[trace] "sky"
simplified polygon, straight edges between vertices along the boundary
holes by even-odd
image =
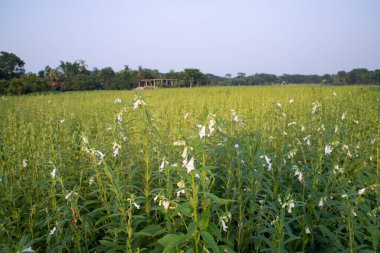
[[[37,72],[44,69],[46,65],[55,68],[63,61],[85,60],[89,69],[111,67],[117,72],[127,65],[134,70],[140,66],[166,72],[170,70],[180,71],[186,68],[197,68],[204,72],[223,76],[228,73],[234,76],[239,72],[250,74],[260,73],[283,74],[333,74],[340,70],[348,71],[355,68],[380,69],[380,19],[377,15],[380,8],[380,0],[107,0],[67,0],[63,1],[35,0],[0,0],[0,50],[17,54],[25,63],[26,72]]]

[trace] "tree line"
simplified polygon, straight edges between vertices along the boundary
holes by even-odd
[[[101,90],[116,90],[133,89],[139,86],[139,80],[146,79],[175,79],[177,80],[172,87],[187,87],[211,85],[216,86],[260,85],[289,84],[321,84],[342,85],[365,84],[380,84],[380,70],[371,71],[364,68],[358,69],[354,69],[348,72],[342,71],[332,75],[328,74],[322,75],[301,75],[297,74],[293,75],[286,74],[279,76],[263,73],[257,73],[253,75],[247,75],[244,73],[238,73],[234,78],[231,74],[227,74],[223,77],[211,74],[204,74],[198,69],[192,68],[188,68],[178,72],[172,70],[167,73],[162,73],[154,69],[144,68],[140,66],[135,70],[130,68],[126,65],[122,70],[115,72],[111,67],[107,67],[100,69],[96,68],[89,70],[84,60],[80,60],[73,62],[61,61],[59,65],[55,68],[47,66],[42,70],[37,73],[25,73],[24,65],[24,61],[14,54],[2,51],[0,54],[0,94],[20,95],[35,92],[58,91]],[[158,83],[159,87],[168,87],[167,83]]]

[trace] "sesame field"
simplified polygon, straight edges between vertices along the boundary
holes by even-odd
[[[56,93],[0,98],[0,252],[270,252],[380,252],[380,176],[379,172],[380,140],[380,96],[367,87],[291,86],[268,87],[220,87],[146,90],[142,91],[101,91]]]

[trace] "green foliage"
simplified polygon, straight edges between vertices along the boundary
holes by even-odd
[[[84,74],[77,74],[73,79],[73,84],[71,87],[71,89],[76,90],[92,90],[101,89],[101,84],[94,78],[88,75]]]
[[[50,90],[50,88],[46,79],[44,78],[38,77],[37,75],[33,74],[28,74],[22,76],[18,78],[15,78],[9,81],[2,81],[0,85],[0,94],[4,94],[19,95],[26,94],[34,92],[41,92]]]
[[[0,51],[0,79],[10,80],[10,79],[21,76],[25,71],[24,68],[25,63],[17,56],[15,54],[2,51],[1,53]]]
[[[6,97],[0,100],[0,236],[0,252],[15,252],[30,248],[36,252],[253,252],[377,251],[379,245],[379,172],[378,161],[379,101],[371,95],[369,88],[355,87],[265,87],[169,89],[142,92],[138,94],[128,91],[105,91],[56,93],[32,96]]]
[[[209,83],[209,80],[207,75],[205,75],[197,69],[193,69],[187,68],[189,69],[184,69],[182,76],[183,76],[183,80],[185,84],[185,86],[190,87],[204,85]]]

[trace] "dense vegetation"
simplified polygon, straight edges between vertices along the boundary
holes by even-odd
[[[334,75],[326,74],[321,76],[317,75],[292,75],[286,74],[279,76],[270,74],[260,73],[252,75],[247,75],[244,73],[239,73],[233,78],[231,74],[227,74],[223,77],[210,74],[204,74],[200,70],[191,68],[179,72],[171,71],[168,73],[161,73],[157,70],[148,69],[140,66],[137,70],[130,69],[127,65],[122,71],[115,72],[111,67],[89,70],[83,60],[72,62],[66,62],[62,61],[58,67],[54,68],[47,66],[37,74],[31,73],[25,74],[24,63],[19,57],[12,53],[1,52],[0,59],[0,94],[15,94],[19,95],[28,93],[55,90],[67,91],[76,90],[117,90],[132,89],[138,86],[139,80],[144,79],[163,78],[178,79],[174,87],[186,87],[210,85],[236,86],[243,85],[252,85],[285,84],[289,83],[296,84],[340,84],[344,85],[363,84],[380,84],[380,70],[370,71],[366,69],[355,69],[349,72],[341,71]],[[159,87],[166,87],[163,82]]]
[[[369,88],[352,87],[300,86],[296,87],[229,87],[146,90],[136,94],[131,91],[103,91],[52,93],[39,95],[2,97],[0,104],[0,252],[274,252],[376,252],[380,247],[379,142],[379,123],[380,101],[371,95]]]

